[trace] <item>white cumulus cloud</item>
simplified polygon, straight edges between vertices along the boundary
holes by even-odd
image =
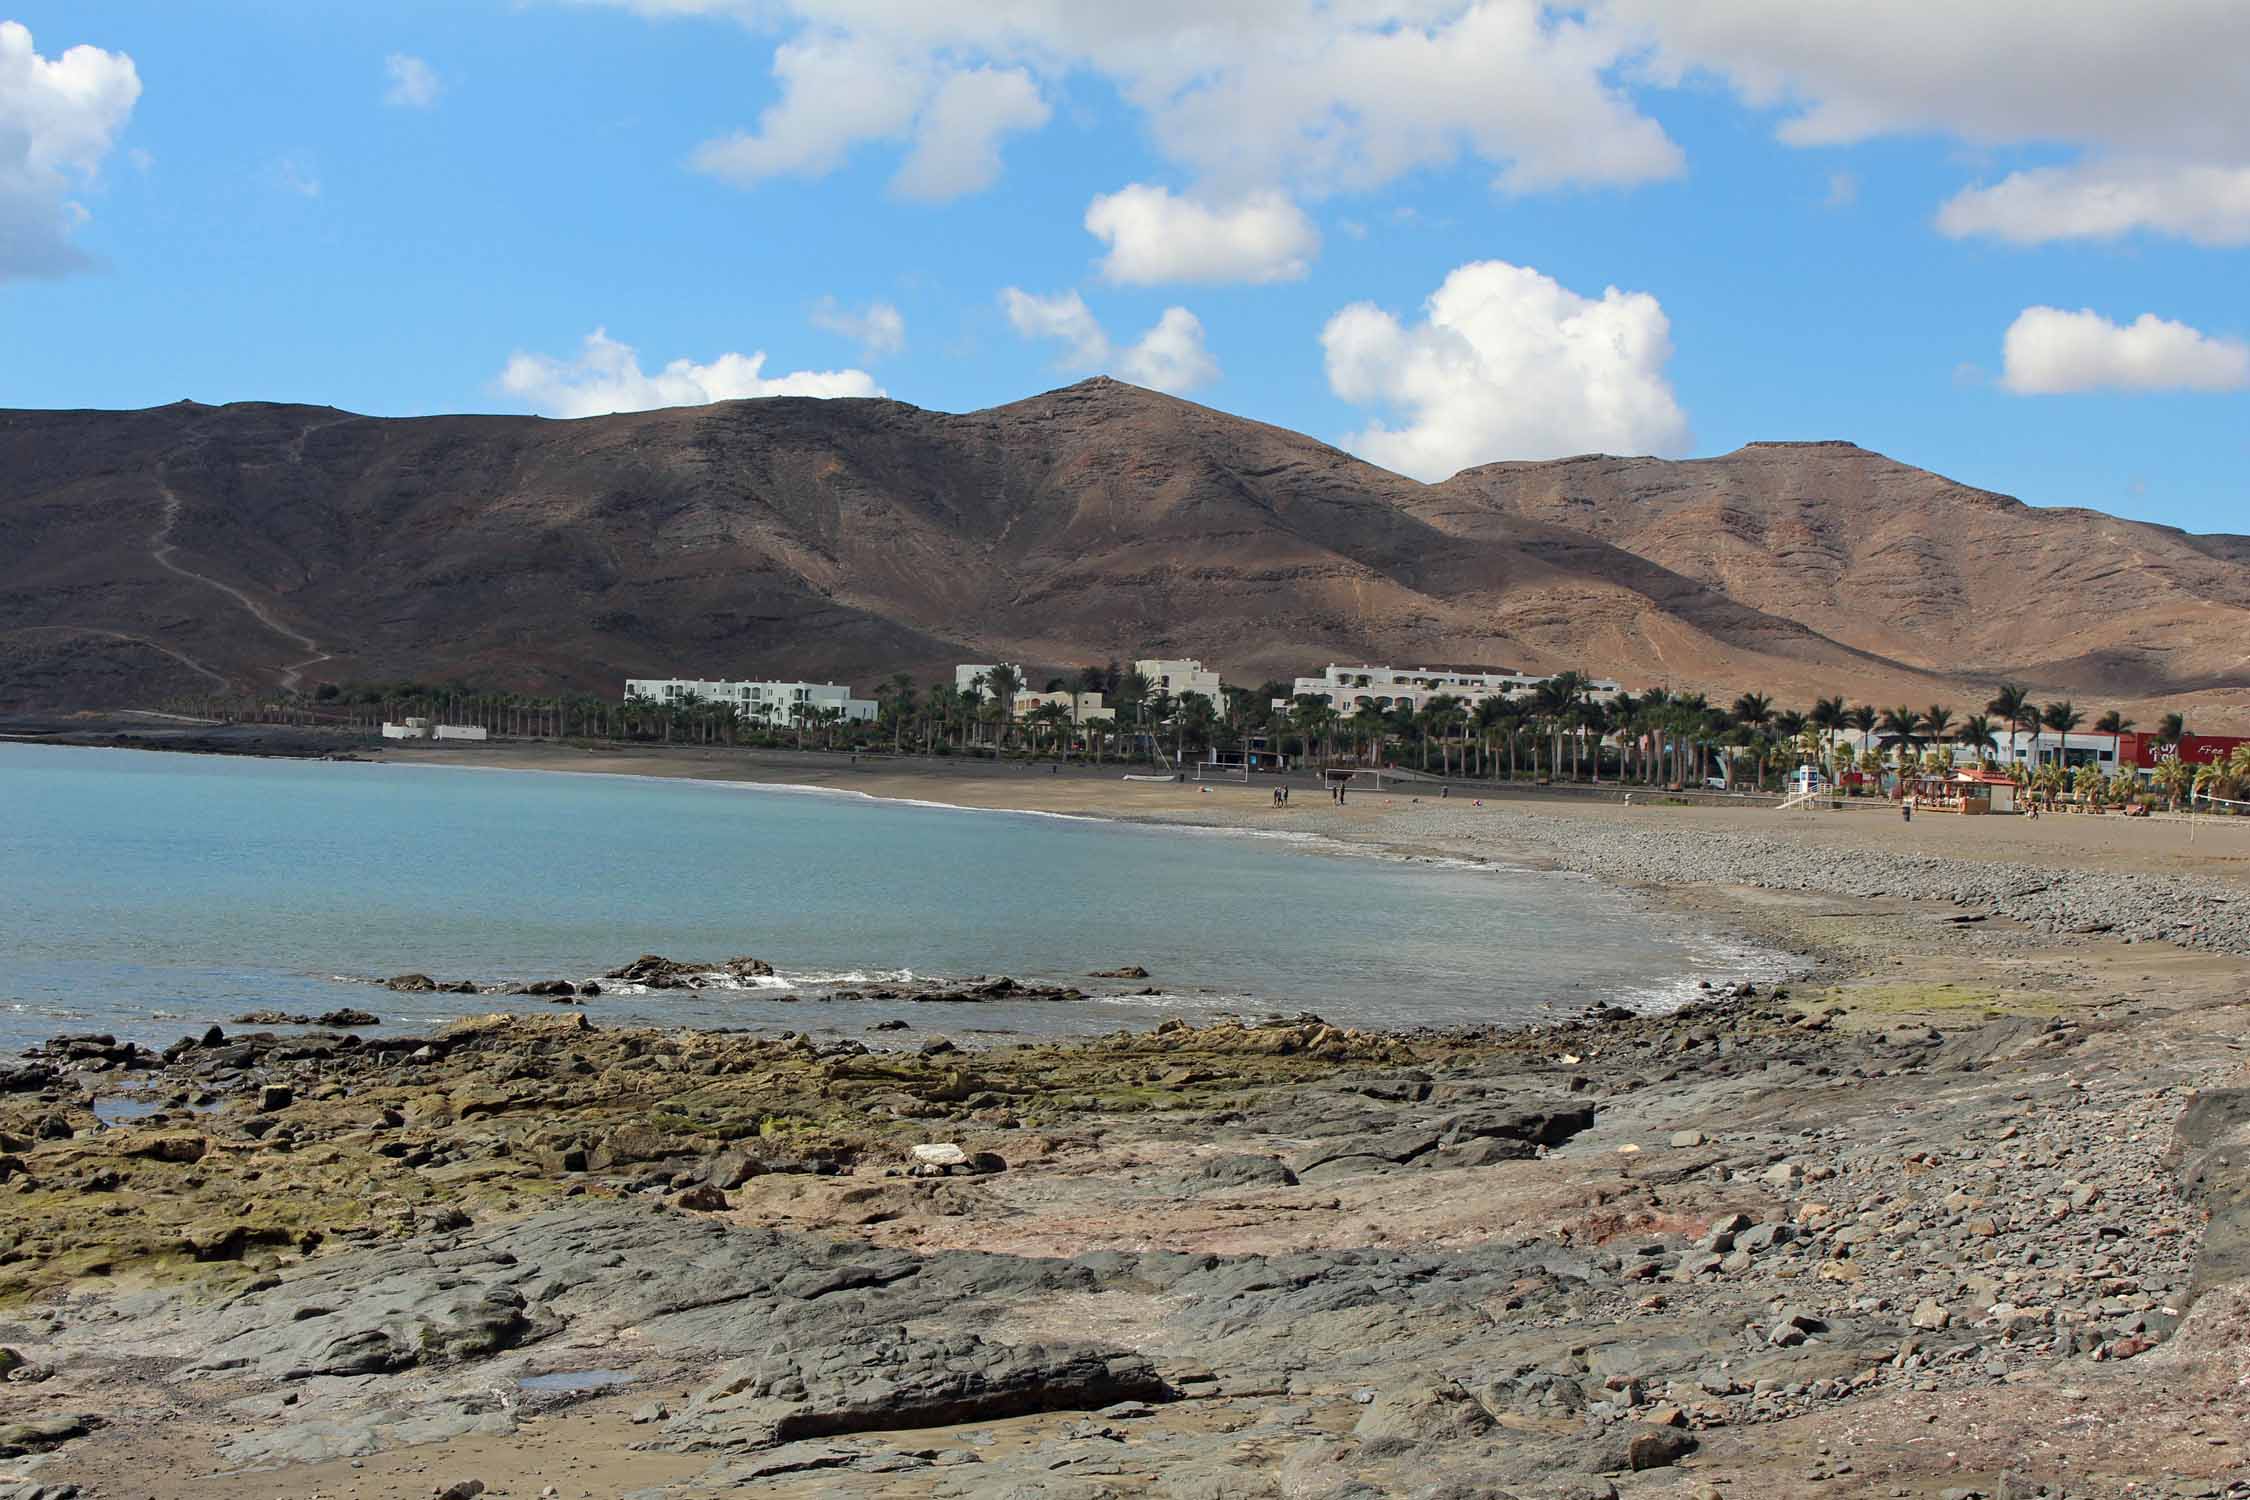
[[[90,261],[70,240],[89,214],[71,195],[75,189],[94,180],[138,100],[142,87],[132,58],[88,45],[73,46],[51,59],[38,53],[30,29],[12,21],[0,21],[0,279],[58,275],[84,268]]]
[[[765,352],[723,354],[706,364],[678,358],[653,374],[642,371],[636,350],[598,330],[587,336],[576,360],[520,352],[511,357],[499,377],[499,388],[542,414],[568,418],[749,398],[778,396],[869,397],[885,394],[870,375],[862,370],[798,371],[771,377],[764,374]]]
[[[1650,77],[1673,82],[1700,71],[1723,78],[1751,105],[1783,111],[1778,133],[1787,143],[1813,147],[1846,145],[1883,136],[1939,133],[1980,147],[2062,143],[2083,153],[2071,166],[2023,173],[1954,199],[1939,220],[1946,233],[1988,235],[2020,243],[2144,229],[2219,244],[2241,244],[2241,186],[2226,175],[2250,165],[2250,112],[2242,104],[2243,59],[2250,54],[2250,6],[2235,0],[2003,0],[1886,0],[1880,8],[1786,0],[1598,0],[1598,23],[1653,44]],[[2215,190],[2233,204],[2199,205],[2195,193]]]
[[[1005,136],[1045,125],[1051,112],[1030,75],[1022,69],[978,68],[951,72],[936,86],[918,118],[911,149],[891,182],[894,189],[906,197],[939,202],[986,189],[999,178],[1001,167],[1000,144]]]
[[[1113,370],[1130,382],[1177,395],[1218,378],[1221,368],[1206,347],[1203,324],[1188,308],[1169,307],[1140,338],[1125,346],[1116,346],[1076,290],[1041,297],[1011,286],[1002,292],[1000,300],[1013,329],[1025,339],[1054,341],[1064,345],[1061,367],[1080,372]]]
[[[1995,184],[1966,189],[1947,202],[1936,217],[1939,230],[1952,237],[1984,236],[2024,245],[2071,239],[2112,239],[2140,229],[2168,234],[2208,247],[2250,246],[2250,166],[2175,165],[2105,162],[2015,171]]]
[[[1182,306],[1169,307],[1141,338],[1120,353],[1117,366],[1127,380],[1157,390],[1178,393],[1193,389],[1219,377],[1219,366],[1205,346],[1203,326],[1195,314]]]
[[[1031,74],[1019,67],[969,66],[895,45],[891,39],[812,30],[775,50],[772,67],[782,96],[762,113],[757,128],[707,142],[693,155],[694,166],[744,187],[777,175],[821,176],[835,169],[857,145],[881,141],[907,144],[907,155],[892,180],[893,189],[906,197],[939,201],[981,190],[998,178],[1004,136],[1044,126],[1051,112]]]
[[[861,346],[862,357],[870,360],[899,352],[905,345],[905,324],[903,316],[895,306],[885,301],[871,301],[863,310],[845,307],[829,295],[815,305],[809,319],[814,326],[857,342]]]
[[[2002,386],[2018,394],[2062,394],[2106,389],[2136,391],[2171,390],[2217,391],[2250,387],[2250,346],[2240,341],[2209,336],[2188,325],[2145,313],[2129,325],[2120,325],[2089,309],[2071,311],[2045,306],[2025,308],[2004,335]]]
[[[1263,283],[1303,278],[1320,246],[1320,234],[1303,211],[1277,190],[1254,191],[1231,203],[1215,204],[1176,195],[1159,185],[1131,184],[1115,193],[1095,196],[1084,217],[1085,228],[1110,247],[1099,270],[1112,283],[1142,285],[1172,282]]]
[[[750,128],[707,144],[696,158],[707,169],[746,184],[780,173],[825,174],[865,144],[905,148],[898,190],[929,197],[974,190],[991,182],[1002,137],[1047,123],[1051,98],[1082,76],[1113,92],[1138,114],[1160,154],[1226,193],[1288,185],[1309,193],[1376,187],[1415,169],[1477,158],[1507,192],[1575,185],[1627,185],[1678,175],[1684,158],[1659,125],[1641,113],[1611,75],[1640,42],[1541,0],[1147,0],[1128,5],[1045,0],[929,4],[929,0],[605,0],[655,17],[734,14],[769,55],[779,97]]]
[[[1378,418],[1346,440],[1348,446],[1374,462],[1424,480],[1438,480],[1471,465],[1503,459],[1547,458],[1588,451],[1676,453],[1688,443],[1688,424],[1664,371],[1671,352],[1668,320],[1655,297],[1608,287],[1599,299],[1581,296],[1533,268],[1485,260],[1455,268],[1425,303],[1423,319],[1409,325],[1371,303],[1352,304],[1332,317],[1321,334],[1331,390],[1348,402],[1401,415],[1397,426]]]
[[[1111,354],[1107,335],[1078,292],[1070,291],[1042,297],[1011,286],[1001,292],[1001,303],[1014,330],[1026,339],[1059,341],[1067,346],[1066,362],[1071,366],[1090,369],[1103,365]]]
[[[426,109],[434,107],[442,90],[442,83],[436,71],[426,60],[410,54],[394,53],[385,59],[385,74],[388,81],[384,97],[386,103],[395,107]]]

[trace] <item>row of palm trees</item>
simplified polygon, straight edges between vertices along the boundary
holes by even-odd
[[[1413,707],[1365,702],[1342,712],[1318,694],[1289,694],[1283,682],[1226,691],[1223,703],[1195,693],[1168,695],[1140,674],[1111,663],[1047,682],[1046,692],[1102,693],[1115,718],[1086,723],[1059,701],[1018,717],[1014,705],[1030,686],[1013,667],[990,667],[965,687],[895,674],[876,690],[876,722],[847,722],[839,710],[802,705],[781,725],[745,717],[731,703],[508,694],[459,684],[399,682],[322,687],[310,698],[243,709],[209,700],[182,706],[210,717],[274,717],[365,726],[418,714],[520,736],[851,748],[1142,758],[1167,745],[1175,760],[1211,748],[1273,749],[1327,764],[1378,765],[1409,759],[1447,776],[1567,779],[1614,777],[1649,785],[1696,785],[1720,770],[1730,785],[1781,783],[1800,765],[1813,764],[1838,777],[1912,771],[1934,763],[1931,747],[1958,746],[1989,760],[2008,730],[2031,738],[2030,762],[2010,765],[2036,791],[2040,772],[2051,769],[2075,792],[2076,780],[2041,764],[2040,742],[2084,728],[2087,715],[2071,700],[2038,702],[2020,685],[2002,684],[1980,712],[1958,715],[1947,705],[1877,707],[1824,696],[1805,709],[1779,707],[1770,695],[1749,691],[1722,705],[1701,694],[1656,688],[1598,699],[1586,675],[1566,670],[1521,692],[1476,700],[1440,693]],[[2250,785],[2250,754],[2200,768],[2168,762],[2156,779],[2171,795],[2230,798]],[[2174,746],[2188,733],[2181,714],[2167,713],[2155,737]],[[2124,732],[2135,722],[2112,709],[2093,721],[2097,732]]]

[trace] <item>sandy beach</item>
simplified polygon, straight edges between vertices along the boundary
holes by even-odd
[[[1003,763],[952,757],[888,758],[693,747],[579,747],[523,742],[388,749],[375,758],[391,764],[432,764],[798,785],[966,807],[1295,832],[1416,850],[1495,855],[1509,842],[1510,814],[1527,813],[1603,827],[1674,830],[1690,835],[1744,834],[1845,851],[2215,879],[2250,888],[2250,819],[2129,819],[2119,816],[1972,817],[1924,812],[1909,824],[1892,805],[1848,805],[1845,811],[1777,813],[1769,802],[1677,804],[1642,788],[1548,789],[1459,782],[1442,801],[1436,787],[1406,782],[1380,792],[1354,790],[1341,809],[1307,776],[1290,777],[1291,805],[1272,806],[1273,781],[1160,783],[1123,780],[1125,767]]]

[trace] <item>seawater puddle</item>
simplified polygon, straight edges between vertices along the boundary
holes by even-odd
[[[115,1125],[146,1118],[156,1114],[169,1112],[167,1105],[160,1100],[145,1098],[109,1096],[96,1098],[92,1105],[92,1112],[98,1121],[106,1125]]]

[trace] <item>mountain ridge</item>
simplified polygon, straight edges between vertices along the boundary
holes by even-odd
[[[1100,377],[969,413],[939,413],[887,398],[770,398],[577,419],[472,414],[385,419],[292,402],[0,413],[0,705],[111,706],[227,683],[457,677],[527,691],[616,691],[625,675],[937,676],[955,660],[1021,659],[1039,671],[1132,655],[1199,655],[1238,681],[1315,670],[1329,660],[1475,660],[1797,700],[1832,691],[1875,701],[1960,701],[2002,673],[2046,691],[2143,705],[2183,694],[2208,715],[2249,711],[2250,541],[2026,503],[1929,473],[1840,439],[1762,440],[1713,457],[1673,460],[1602,455],[1484,464],[1426,485],[1289,430]]]

